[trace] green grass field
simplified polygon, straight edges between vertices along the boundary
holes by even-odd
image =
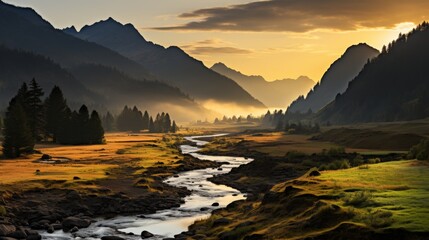
[[[392,220],[391,228],[404,228],[413,231],[429,231],[429,163],[420,161],[410,160],[412,161],[403,161],[389,162],[371,165],[365,167],[336,171],[329,171],[323,172],[319,179],[324,180],[340,193],[344,194],[342,200],[357,196],[357,192],[367,192],[367,196],[362,206],[356,206],[355,209],[364,218],[374,212],[390,212]],[[342,204],[346,205],[344,201]]]

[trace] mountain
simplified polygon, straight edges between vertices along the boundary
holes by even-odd
[[[395,41],[389,44],[378,57],[370,61],[353,81],[349,85],[346,92],[336,97],[336,99],[318,114],[320,120],[335,123],[373,122],[386,121],[411,120],[429,117],[429,63],[427,60],[429,56],[429,23],[423,23],[406,35],[402,35]]]
[[[63,90],[66,97],[73,105],[74,99],[79,99],[80,103],[85,103],[91,105],[93,105],[99,102],[103,102],[103,98],[88,89],[71,74],[53,61],[45,57],[28,52],[9,49],[3,46],[0,46],[0,64],[2,71],[0,71],[0,109],[5,109],[9,101],[16,93],[16,92],[23,82],[28,82],[34,77],[45,90],[46,96],[55,84]]]
[[[181,122],[186,121],[186,122],[201,118],[202,116],[209,117],[214,117],[213,113],[202,107],[183,93],[177,88],[172,87],[161,82],[153,81],[142,81],[132,78],[113,68],[100,65],[88,64],[70,69],[71,73],[84,83],[90,89],[99,95],[108,97],[105,101],[105,105],[116,112],[118,112],[126,105],[132,106],[136,105],[140,109],[144,109],[154,114],[158,112],[169,112],[176,120]]]
[[[46,56],[52,59],[64,67],[73,67],[81,64],[94,63],[116,68],[140,80],[147,79],[155,79],[143,66],[105,47],[76,38],[56,29],[39,15],[32,9],[13,6],[0,1],[0,45],[4,45],[10,48],[25,50]]]
[[[32,9],[17,7],[0,2],[0,59],[1,63],[0,80],[0,109],[5,106],[22,83],[30,81],[34,77],[48,92],[53,85],[59,85],[63,90],[70,103],[80,104],[84,103],[102,110],[107,109],[114,112],[120,111],[126,104],[132,106],[137,105],[141,109],[147,109],[154,113],[158,112],[167,111],[172,114],[175,119],[183,122],[213,116],[211,112],[202,107],[178,89],[157,81],[143,66],[109,49],[94,43],[87,42],[55,29]]]
[[[193,58],[177,47],[172,47],[166,48],[148,41],[144,39],[133,25],[129,24],[124,25],[111,18],[101,21],[89,26],[85,26],[78,32],[74,31],[74,27],[63,30],[67,33],[87,41],[96,43],[111,49],[141,64],[163,81],[173,86],[179,87],[181,90],[202,102],[213,100],[220,103],[224,103],[262,108],[264,105],[253,97],[232,80],[213,71],[205,67],[203,63]]]
[[[353,78],[357,76],[369,59],[376,57],[379,53],[379,51],[364,43],[350,46],[341,57],[333,63],[325,73],[322,78],[307,95],[306,97],[301,96],[290,105],[287,111],[290,112],[298,112],[305,113],[310,110],[314,112],[318,111],[334,100],[337,94],[342,93],[347,89],[348,84]]]
[[[288,106],[291,102],[301,95],[309,91],[314,84],[312,80],[305,76],[302,76],[297,79],[287,79],[271,81],[272,82],[267,81],[261,76],[249,76],[228,67],[222,63],[216,63],[211,68],[212,70],[229,78],[236,82],[247,91],[261,101],[268,107],[273,108],[284,108],[284,106]]]

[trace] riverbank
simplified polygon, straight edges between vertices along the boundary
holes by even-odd
[[[222,137],[215,139],[201,153],[217,155],[232,154],[256,158],[253,162],[239,167],[227,174],[214,177],[210,181],[228,185],[241,190],[253,193],[247,200],[235,202],[223,209],[214,211],[211,217],[193,224],[187,233],[191,238],[204,234],[205,239],[247,239],[365,239],[428,239],[429,231],[426,217],[429,207],[426,202],[429,197],[426,182],[429,175],[429,166],[426,162],[412,161],[399,161],[404,155],[399,151],[370,150],[360,149],[356,152],[332,143],[330,149],[324,149],[327,143],[307,140],[310,136],[289,136],[283,137],[283,133],[265,133],[237,134],[232,137]],[[290,151],[289,153],[279,154],[284,149],[305,149],[305,152]],[[341,169],[339,170],[317,171],[316,167],[320,169]]]
[[[47,161],[41,161],[42,154],[37,154],[20,159],[0,161],[0,236],[5,236],[17,239],[27,238],[34,239],[40,239],[40,235],[33,230],[45,230],[51,233],[58,230],[73,231],[87,227],[97,217],[107,218],[118,215],[143,214],[149,214],[161,209],[167,209],[180,206],[183,202],[183,198],[189,195],[190,191],[184,188],[173,187],[163,182],[166,178],[188,170],[220,167],[221,163],[202,160],[180,154],[179,145],[183,142],[183,138],[176,136],[165,136],[158,134],[107,134],[107,144],[92,146],[70,146],[40,145],[36,148],[52,158]]]

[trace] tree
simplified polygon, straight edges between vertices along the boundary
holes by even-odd
[[[175,121],[173,121],[171,128],[171,130],[169,130],[173,133],[175,133],[179,130],[178,126],[177,126]]]
[[[40,141],[42,139],[41,137],[44,132],[44,119],[43,106],[41,98],[44,94],[43,90],[33,77],[30,83],[30,88],[29,88],[27,101],[25,102],[27,110],[26,113],[28,117],[28,121],[33,137],[36,141]]]
[[[84,140],[87,140],[87,143],[92,144],[99,144],[103,143],[104,139],[104,130],[101,121],[97,112],[96,111],[92,111],[90,119],[88,125],[88,132],[89,138]]]
[[[149,129],[149,125],[150,117],[147,111],[145,111],[143,117],[143,130],[145,130]]]
[[[152,117],[151,116],[149,121],[149,125],[148,129],[149,127],[149,132],[155,132],[156,131],[154,121]]]
[[[63,127],[67,117],[67,113],[71,110],[69,110],[65,99],[61,90],[58,86],[54,86],[50,94],[45,101],[45,131],[48,136],[52,136],[53,142],[57,142],[57,138],[61,127]]]
[[[171,129],[171,121],[170,116],[167,112],[164,116],[163,123],[163,132],[169,132]]]
[[[12,99],[7,110],[6,115],[4,122],[4,128],[3,133],[4,137],[3,146],[3,153],[5,157],[11,158],[15,158],[20,156],[24,152],[29,152],[33,150],[34,146],[34,142],[31,131],[28,124],[27,117],[23,107],[22,100],[21,96],[18,96]]]

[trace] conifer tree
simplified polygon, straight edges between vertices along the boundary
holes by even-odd
[[[103,143],[104,137],[104,129],[103,129],[101,121],[97,112],[96,111],[92,111],[90,119],[88,124],[88,128],[89,138],[87,139],[89,144],[98,144]]]
[[[179,130],[178,126],[177,126],[175,121],[173,121],[171,128],[171,130],[169,130],[173,133],[175,133]]]
[[[54,86],[49,96],[45,101],[45,127],[47,136],[52,136],[53,142],[56,142],[60,130],[66,120],[67,116],[67,112],[69,111],[66,101],[61,90],[58,86]]]
[[[149,129],[149,125],[150,117],[147,111],[145,111],[143,117],[143,130],[145,130]]]
[[[29,88],[27,101],[25,102],[27,110],[26,113],[28,117],[28,121],[33,137],[37,141],[41,141],[41,135],[43,134],[44,120],[43,106],[41,98],[44,94],[43,90],[33,77],[30,83],[30,87]]]
[[[4,122],[4,128],[3,133],[4,137],[3,146],[3,153],[5,157],[11,158],[15,158],[20,156],[24,152],[31,151],[34,147],[34,142],[31,131],[28,124],[27,120],[27,116],[23,107],[22,103],[23,99],[19,95],[12,99],[7,110],[6,115]]]
[[[108,111],[105,116],[103,116],[102,121],[103,129],[104,127],[105,131],[109,132],[114,130],[115,120],[112,114]]]
[[[153,133],[154,132],[156,131],[155,125],[154,121],[152,117],[151,116],[149,121],[149,125],[148,129],[149,127],[149,132]]]

